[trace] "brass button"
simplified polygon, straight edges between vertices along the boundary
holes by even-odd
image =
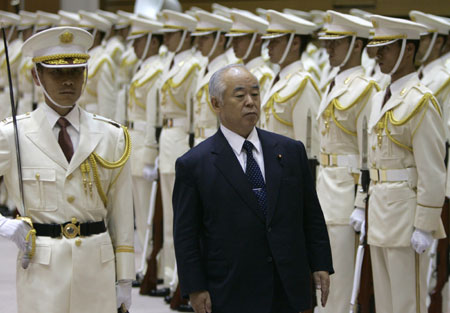
[[[376,146],[374,144],[372,147],[373,152],[374,151],[376,150]]]
[[[74,202],[75,198],[74,196],[69,196],[67,199],[68,202],[70,203]]]
[[[75,242],[75,243],[77,247],[81,246],[82,242],[81,239],[77,239]]]
[[[68,180],[71,180],[73,178],[73,174],[69,174],[67,177]]]

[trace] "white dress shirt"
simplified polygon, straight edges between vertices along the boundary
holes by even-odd
[[[80,134],[79,136],[80,128],[80,113],[78,105],[75,105],[71,111],[65,116],[62,116],[67,120],[68,120],[71,125],[67,127],[67,131],[71,139],[73,147],[74,153],[78,146],[79,140]],[[56,139],[57,141],[61,127],[56,123],[61,116],[55,111],[46,104],[43,106],[47,119],[49,122]]]
[[[247,156],[245,150],[243,149],[243,145],[246,140],[250,141],[253,145],[253,156],[259,167],[261,171],[262,175],[265,181],[265,175],[264,160],[262,148],[261,143],[258,136],[255,126],[252,131],[247,138],[245,138],[230,130],[221,124],[220,128],[223,134],[230,145],[238,160],[245,174],[247,160]]]

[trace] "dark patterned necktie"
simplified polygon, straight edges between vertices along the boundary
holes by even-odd
[[[334,77],[329,86],[329,90],[328,92],[329,94],[334,87],[335,85],[335,80]]]
[[[67,131],[67,127],[70,126],[70,122],[66,119],[64,117],[60,117],[57,122],[57,123],[60,127],[60,131],[58,137],[58,142],[69,164],[74,152],[73,147],[73,145],[71,139]]]
[[[389,85],[386,90],[382,105],[382,109],[383,108],[387,101],[390,99],[391,95],[390,85]]]
[[[261,171],[256,161],[253,156],[253,144],[249,141],[245,140],[244,145],[243,143],[243,148],[246,152],[247,156],[246,170],[245,172],[250,183],[251,183],[252,189],[258,201],[258,206],[265,216],[267,215],[267,196],[266,185]]]

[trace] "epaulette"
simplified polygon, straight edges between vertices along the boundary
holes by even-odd
[[[16,119],[17,121],[25,119],[31,117],[30,112],[27,112],[27,113],[16,116]],[[12,116],[6,118],[1,121],[2,124],[6,125],[13,122],[13,120]]]
[[[108,66],[113,76],[114,76],[114,72],[112,64],[112,61],[109,55],[104,54],[99,60],[97,64],[93,65],[95,66],[93,70],[89,72],[88,77],[89,78],[95,77],[98,71],[105,62]]]
[[[121,124],[113,120],[99,115],[93,114],[92,114],[94,119],[101,121],[106,122],[118,128],[122,127],[121,126]]]

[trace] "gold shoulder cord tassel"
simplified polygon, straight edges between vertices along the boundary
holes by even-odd
[[[114,162],[107,161],[94,152],[89,156],[89,161],[91,164],[94,180],[100,197],[104,204],[106,208],[107,204],[107,197],[101,185],[98,169],[98,164],[104,168],[113,170],[114,169],[121,168],[118,174],[116,175],[108,188],[108,191],[114,185],[122,171],[123,167],[129,158],[131,153],[131,142],[129,134],[125,126],[121,126],[124,132],[125,140],[125,149],[123,154],[119,160]]]

